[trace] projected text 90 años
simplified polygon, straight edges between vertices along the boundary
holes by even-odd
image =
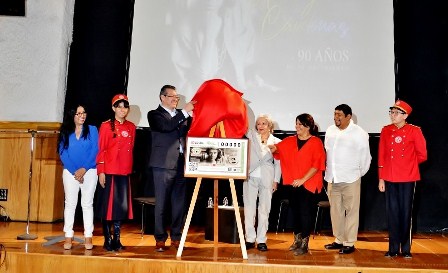
[[[345,70],[349,68],[350,55],[350,51],[345,49],[336,49],[329,47],[322,49],[301,49],[297,50],[297,54],[296,58],[297,62],[297,68],[302,69],[314,70],[318,69],[331,70]]]

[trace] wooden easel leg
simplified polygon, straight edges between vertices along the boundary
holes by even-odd
[[[238,230],[240,243],[243,259],[248,259],[243,230],[242,227],[241,217],[240,215],[238,202],[236,193],[234,181],[233,179],[229,179],[231,190],[233,205],[234,208],[236,221]]]
[[[218,208],[219,203],[218,198],[218,181],[216,178],[214,181],[214,245],[215,249],[217,249],[219,241],[218,235],[219,237],[218,228],[219,223]]]
[[[186,239],[186,238],[194,209],[201,183],[202,178],[201,177],[197,178],[197,179],[190,205],[186,220],[182,234],[181,240],[179,246],[176,257],[181,257]]]
[[[213,223],[214,229],[214,254],[214,258],[216,261],[218,254],[219,234],[219,213],[218,207],[219,203],[218,196],[218,191],[219,187],[217,178],[214,181],[214,206],[213,210],[214,218],[214,225]]]

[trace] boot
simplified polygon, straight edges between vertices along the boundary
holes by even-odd
[[[297,233],[299,234],[294,234],[294,241],[290,247],[289,246],[289,251],[292,251],[298,248],[299,246],[300,248],[302,238],[301,235],[301,233]]]
[[[309,236],[305,238],[302,238],[300,247],[294,250],[294,254],[295,256],[302,255],[308,253],[308,250]]]
[[[103,248],[108,251],[113,251],[111,233],[110,231],[111,225],[110,221],[104,220],[102,220],[103,227],[104,243]]]
[[[126,248],[121,244],[120,240],[121,224],[121,222],[119,221],[115,221],[113,222],[114,228],[114,237],[112,243],[113,249],[116,251],[120,250],[124,250]]]

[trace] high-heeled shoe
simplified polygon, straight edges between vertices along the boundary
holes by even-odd
[[[67,237],[65,237],[65,241],[63,246],[65,250],[70,250],[72,248],[72,244],[73,238]]]
[[[93,249],[92,237],[87,237],[86,236],[84,245],[86,250],[89,250]]]

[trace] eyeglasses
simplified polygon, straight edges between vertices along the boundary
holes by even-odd
[[[163,95],[166,97],[178,99],[180,99],[180,96],[176,95]]]
[[[401,111],[394,111],[390,110],[389,113],[389,115],[396,115],[403,114],[404,116],[405,113]]]
[[[122,105],[124,106],[118,105],[118,106],[114,108],[119,109],[128,109],[129,107],[129,105]]]
[[[82,112],[74,114],[79,117],[80,116],[87,115],[87,113],[85,112]]]

